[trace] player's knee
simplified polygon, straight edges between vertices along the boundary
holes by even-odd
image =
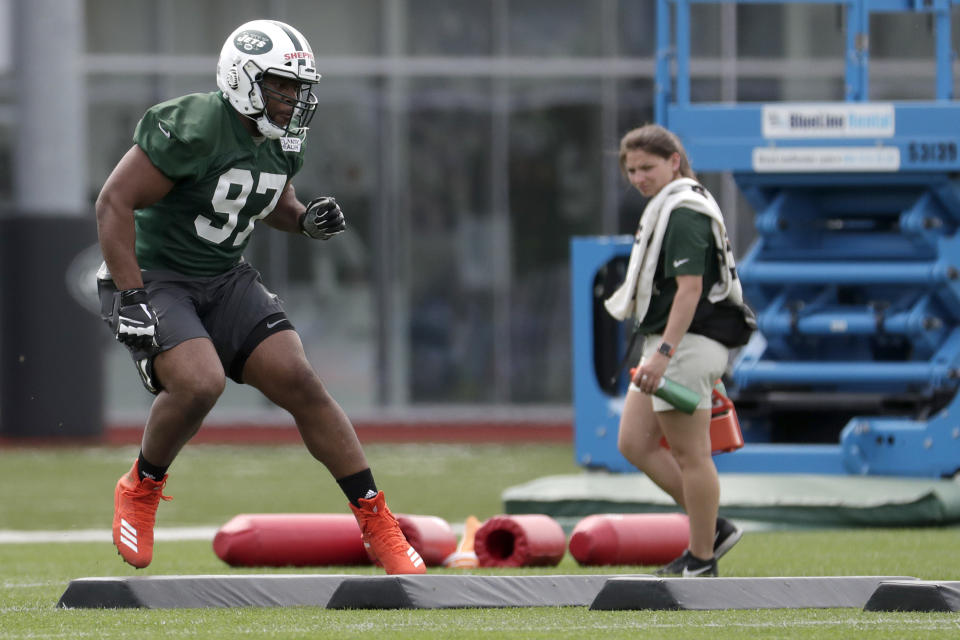
[[[212,406],[219,398],[225,390],[226,382],[225,376],[221,374],[209,376],[196,388],[195,393],[200,402],[208,403]]]
[[[209,411],[215,404],[225,389],[226,381],[223,372],[194,372],[193,374],[177,378],[173,385],[167,387],[168,392],[176,396],[179,401],[199,411]]]
[[[332,401],[319,377],[309,364],[304,363],[292,363],[277,376],[270,381],[270,388],[263,390],[281,406],[289,410],[293,410],[299,407],[312,407]]]
[[[333,402],[332,396],[327,392],[326,388],[317,374],[311,368],[307,367],[298,370],[293,374],[292,387],[297,390],[298,397],[311,404],[325,404]]]

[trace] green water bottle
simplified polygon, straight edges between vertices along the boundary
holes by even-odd
[[[679,411],[692,415],[697,408],[701,398],[696,392],[676,382],[665,377],[661,377],[658,387],[654,392],[654,395],[674,406]]]

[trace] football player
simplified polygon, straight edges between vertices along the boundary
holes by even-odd
[[[306,359],[301,341],[278,298],[263,285],[258,271],[242,258],[257,221],[281,230],[325,241],[345,231],[344,215],[333,197],[318,197],[303,205],[290,182],[303,165],[306,132],[318,102],[312,88],[320,79],[310,45],[299,31],[279,21],[257,20],[241,25],[224,41],[217,66],[217,92],[186,95],[149,108],[136,127],[132,146],[108,176],[96,203],[99,241],[105,261],[98,276],[102,316],[117,339],[130,350],[143,384],[155,397],[146,423],[138,458],[116,484],[113,540],[122,558],[137,569],[152,561],[155,517],[172,461],[200,427],[226,386],[226,377],[254,387],[293,416],[307,449],[337,480],[357,518],[368,553],[390,573],[425,573],[424,562],[408,543],[378,490],[353,426]]]

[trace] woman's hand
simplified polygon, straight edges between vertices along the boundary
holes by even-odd
[[[648,358],[642,361],[634,371],[632,379],[632,383],[638,387],[643,393],[652,394],[658,387],[661,379],[669,363],[669,358],[658,352],[655,352]]]

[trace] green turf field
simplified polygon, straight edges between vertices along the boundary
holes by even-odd
[[[601,635],[605,638],[954,638],[960,636],[960,614],[870,613],[850,609],[687,612],[591,612],[584,608],[539,608],[503,610],[337,611],[309,608],[161,610],[59,610],[54,607],[70,579],[80,577],[238,572],[222,563],[206,541],[158,542],[153,565],[140,573],[122,563],[109,543],[0,544],[0,638],[347,638],[396,637],[423,638],[581,638]],[[332,479],[299,447],[262,448],[189,446],[172,469],[167,491],[175,500],[161,504],[157,526],[219,526],[238,513],[299,512],[346,512],[346,504]],[[377,479],[395,512],[436,515],[458,524],[470,513],[483,519],[501,512],[500,493],[504,488],[546,475],[577,472],[569,445],[379,445],[366,447]],[[859,529],[750,532],[720,564],[724,576],[902,575],[934,580],[960,580],[960,528],[928,529]],[[0,449],[0,530],[58,530],[109,529],[112,515],[112,490],[117,477],[130,466],[136,449]],[[543,570],[477,570],[481,573],[638,573],[638,568],[607,569],[579,568],[568,554],[559,568]],[[277,572],[342,573],[344,569],[268,570]],[[373,567],[346,571],[375,575]]]

